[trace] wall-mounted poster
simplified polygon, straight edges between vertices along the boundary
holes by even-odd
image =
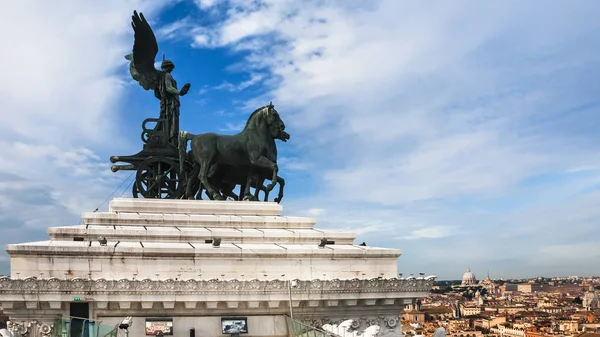
[[[244,317],[230,317],[226,318],[221,318],[222,330],[222,334],[233,334],[248,333],[247,319]]]
[[[146,336],[173,336],[173,323],[172,318],[147,318],[145,322],[145,332]]]

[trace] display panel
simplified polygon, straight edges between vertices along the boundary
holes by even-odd
[[[221,318],[222,332],[224,334],[233,334],[248,333],[247,319],[244,317],[230,317],[226,318]]]
[[[148,318],[145,322],[145,332],[146,336],[159,336],[157,335],[172,336],[173,334],[173,323],[172,319],[166,318]]]

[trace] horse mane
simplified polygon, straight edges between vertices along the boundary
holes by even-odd
[[[244,128],[244,130],[248,128],[251,120],[253,120],[253,117],[258,113],[263,110],[263,109],[268,106],[263,106],[259,108],[252,112],[248,119]]]

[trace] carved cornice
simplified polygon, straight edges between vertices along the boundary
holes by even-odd
[[[0,277],[0,294],[28,293],[33,294],[58,294],[66,292],[93,293],[101,294],[105,293],[148,294],[170,294],[174,293],[185,294],[197,294],[201,293],[210,294],[219,294],[242,293],[247,294],[288,293],[289,289],[288,281],[284,280],[204,280],[152,280],[148,279],[140,280],[123,279],[119,280],[60,279],[56,278],[42,279],[33,278],[19,279],[12,279],[8,277]],[[376,279],[326,280],[311,280],[307,281],[295,280],[295,286],[291,288],[291,292],[296,294],[317,293],[378,293],[429,292],[433,285],[434,279]]]

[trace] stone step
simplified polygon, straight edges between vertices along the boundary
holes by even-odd
[[[85,242],[63,241],[42,241],[7,245],[6,250],[12,257],[24,255],[36,255],[43,261],[47,261],[47,257],[52,256],[51,264],[56,267],[63,262],[75,263],[79,259],[92,259],[97,260],[106,259],[108,264],[114,264],[116,259],[131,259],[136,260],[140,257],[147,258],[161,258],[163,265],[168,258],[173,260],[165,264],[171,267],[181,263],[187,265],[184,259],[193,257],[206,267],[211,266],[219,270],[223,270],[225,261],[229,264],[236,262],[246,265],[253,264],[252,268],[266,264],[276,269],[291,262],[284,259],[307,258],[311,261],[303,265],[310,269],[318,263],[313,259],[337,260],[339,268],[346,263],[338,262],[343,259],[351,260],[358,259],[362,263],[368,263],[375,267],[383,261],[373,259],[384,259],[385,263],[398,258],[401,254],[401,250],[382,248],[335,244],[319,247],[318,243],[300,245],[296,244],[238,244],[223,242],[216,246],[211,243],[199,243],[195,244],[171,242],[123,242],[113,239],[107,241],[106,245],[102,245],[97,241]],[[119,268],[127,268],[128,264],[123,260],[115,266]],[[39,260],[29,267],[34,269],[39,267]],[[359,261],[352,261],[350,266],[358,265]],[[89,267],[89,260],[80,263]],[[247,258],[256,259],[251,261]]]
[[[291,230],[281,229],[262,229],[246,228],[242,229],[228,228],[194,228],[162,227],[110,226],[91,226],[80,225],[76,226],[49,227],[48,232],[51,239],[57,241],[96,241],[101,235],[109,240],[159,242],[203,242],[218,237],[224,242],[235,243],[280,243],[307,244],[318,243],[322,239],[333,241],[337,244],[352,244],[356,238],[355,232],[345,231],[302,229]]]
[[[196,200],[162,199],[119,198],[115,198],[109,203],[109,212],[128,213],[157,213],[186,214],[242,215],[269,216],[279,216],[282,211],[282,206],[273,202],[230,201]]]
[[[88,212],[81,215],[84,225],[130,226],[157,226],[198,227],[202,228],[207,227],[223,228],[221,227],[240,228],[274,228],[297,229],[312,229],[317,221],[313,218],[297,217],[269,216],[256,216],[244,215],[240,216],[232,215],[192,214],[172,214],[150,213],[123,213],[101,212],[98,213]]]

